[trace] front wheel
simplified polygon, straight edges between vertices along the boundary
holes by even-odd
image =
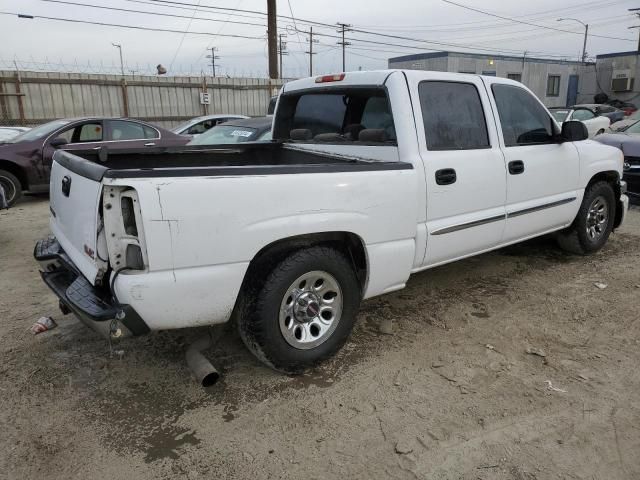
[[[22,187],[20,182],[16,176],[9,172],[4,170],[0,169],[0,188],[3,188],[6,201],[8,206],[12,206],[19,200],[22,195]]]
[[[255,286],[245,294],[245,299],[238,321],[239,333],[245,344],[257,358],[275,370],[290,374],[300,373],[328,358],[338,351],[346,341],[353,327],[361,298],[360,285],[351,263],[343,253],[334,248],[318,246],[303,249],[292,253],[267,272],[258,272],[254,281]]]
[[[615,195],[612,187],[608,182],[601,181],[593,184],[586,189],[581,206],[576,218],[570,227],[556,236],[560,247],[572,253],[583,255],[596,252],[602,248],[607,241],[612,229],[615,216]]]
[[[601,134],[605,133],[605,130],[603,129],[601,129],[597,131],[595,135],[596,136],[600,135]]]

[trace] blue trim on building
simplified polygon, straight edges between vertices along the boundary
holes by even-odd
[[[440,52],[422,53],[390,58],[388,60],[389,67],[392,68],[392,63],[403,62],[425,60],[437,58],[445,58],[450,56],[480,59],[514,61],[523,62],[523,57],[500,55],[484,54],[448,51],[442,51]],[[545,59],[532,57],[524,57],[524,62],[527,63],[550,63],[557,64],[582,65],[581,61]],[[600,58],[601,56],[596,57]]]
[[[609,53],[605,54],[597,55],[595,59],[608,58],[627,56],[635,56],[640,55],[640,51],[628,51],[626,52]]]

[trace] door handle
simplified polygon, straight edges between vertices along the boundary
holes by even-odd
[[[515,175],[523,173],[525,170],[524,162],[520,160],[516,160],[508,163],[508,169],[510,174]]]
[[[443,169],[435,171],[435,180],[438,185],[449,185],[455,183],[457,179],[456,170],[449,168]]]
[[[147,142],[149,143],[145,143],[144,146],[147,147],[155,146],[156,145],[155,142]]]

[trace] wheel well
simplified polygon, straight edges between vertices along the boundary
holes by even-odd
[[[28,183],[27,176],[24,170],[19,166],[12,162],[0,159],[0,169],[7,171],[11,173],[17,177],[21,184],[22,190],[28,190]]]
[[[248,281],[259,272],[273,267],[291,253],[302,248],[319,245],[329,246],[343,252],[351,260],[363,293],[366,283],[368,270],[366,253],[363,240],[357,235],[350,232],[321,232],[290,237],[276,241],[262,248],[254,257],[250,263],[243,282],[243,290]]]
[[[588,189],[593,184],[600,181],[604,181],[610,184],[613,189],[616,202],[616,210],[613,229],[617,228],[621,223],[623,214],[622,210],[623,206],[618,200],[621,194],[620,185],[620,178],[618,172],[614,171],[607,171],[603,172],[599,172],[591,178],[587,186]]]

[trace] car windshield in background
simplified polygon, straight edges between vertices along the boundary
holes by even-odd
[[[182,131],[186,129],[196,123],[197,123],[197,120],[193,119],[178,125],[170,130],[174,133],[178,134]]]
[[[70,122],[66,120],[57,120],[39,126],[32,129],[9,140],[9,143],[16,143],[27,142],[39,139],[44,137],[50,134],[61,127],[62,127]]]
[[[245,142],[254,140],[258,130],[253,128],[232,126],[233,125],[219,125],[200,135],[187,144],[190,145],[208,145],[233,144]]]
[[[556,121],[561,123],[565,121],[570,112],[569,110],[549,110]]]
[[[624,130],[623,129],[624,133],[633,134],[640,134],[640,122],[636,122],[625,129]]]

